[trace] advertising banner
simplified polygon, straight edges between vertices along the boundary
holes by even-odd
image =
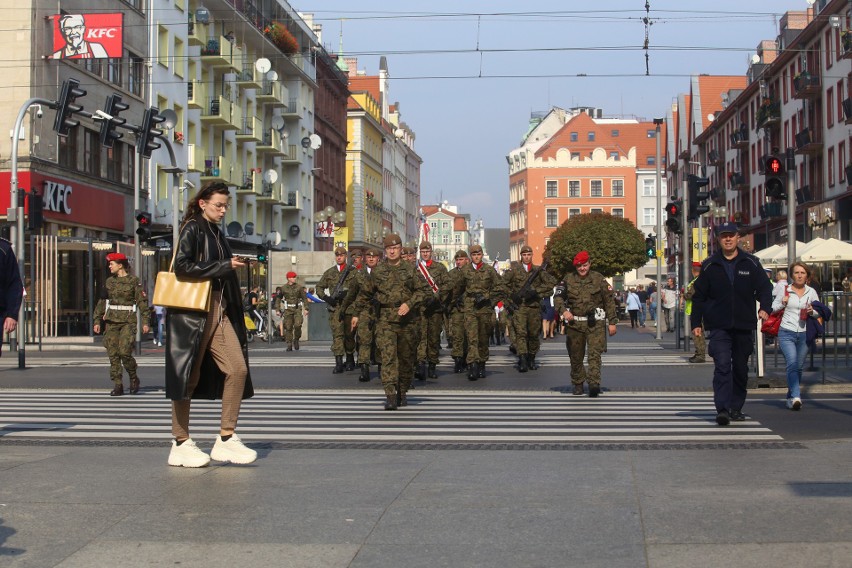
[[[54,52],[50,58],[57,59],[123,58],[123,13],[92,13],[90,14],[59,14],[53,16],[54,28],[53,46]]]

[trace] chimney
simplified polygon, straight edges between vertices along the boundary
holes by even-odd
[[[778,55],[775,41],[771,40],[763,40],[757,45],[756,53],[761,59],[762,63],[767,65],[773,63],[776,59]]]
[[[779,25],[781,31],[788,30],[801,30],[805,28],[809,22],[811,17],[808,11],[787,11],[782,17]]]

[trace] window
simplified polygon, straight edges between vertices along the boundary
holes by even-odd
[[[656,196],[655,188],[656,184],[654,179],[646,179],[643,179],[642,196],[646,197],[651,196]]]
[[[573,142],[577,142],[578,140],[578,133],[576,132],[571,132],[570,135],[570,141]]]
[[[611,152],[610,153],[610,158],[614,160],[615,161],[620,161],[620,156],[619,152],[615,151]]]
[[[445,234],[442,235],[442,244],[449,244],[449,235],[445,233]]]
[[[186,75],[185,70],[187,63],[187,59],[185,56],[185,43],[179,38],[175,36],[173,63],[173,74],[182,78]]]
[[[599,208],[591,208],[590,211],[590,213],[594,213],[601,214],[603,213],[603,209]]]
[[[587,133],[588,141],[595,141],[595,133],[594,131],[590,131]]]
[[[826,126],[829,128],[833,126],[834,122],[834,87],[829,87],[826,92],[826,102],[825,106],[826,118]]]
[[[569,218],[581,214],[581,210],[578,208],[571,208],[573,209],[569,209]]]
[[[580,180],[569,180],[569,197],[580,197]]]
[[[835,184],[835,172],[834,168],[835,162],[835,147],[828,148],[828,183],[829,187],[833,187]]]
[[[442,229],[447,230],[449,229],[449,222],[447,221],[442,221]]]
[[[845,169],[847,164],[846,152],[845,147],[846,146],[845,141],[841,141],[838,145],[838,179],[841,183],[845,181],[848,186],[850,181],[851,180],[846,179]]]
[[[654,129],[650,130],[647,130],[647,138],[655,138],[656,136],[656,130]]]
[[[168,67],[169,45],[169,38],[168,29],[163,26],[158,26],[157,33],[157,62],[165,67]]]
[[[646,164],[649,165],[655,165],[655,157],[653,156],[648,156],[646,159]]]
[[[843,78],[837,82],[836,89],[837,97],[836,114],[838,122],[846,119],[843,109]]]
[[[615,129],[611,131],[611,137],[619,137],[619,130]]]
[[[129,58],[128,83],[128,91],[137,96],[142,96],[144,86],[143,82],[144,74],[144,59],[137,55],[130,53]],[[95,60],[86,60],[89,61],[97,61]]]
[[[106,80],[118,86],[123,86],[123,79],[122,66],[123,60],[118,58],[111,58],[107,60],[106,67]]]
[[[578,152],[571,152],[571,159],[574,159],[579,160],[580,156],[580,153]]]
[[[624,197],[624,180],[612,180],[611,193],[612,197]]]
[[[91,73],[96,75],[101,76],[102,63],[103,59],[91,58],[82,60],[85,69]]]
[[[591,180],[591,197],[602,197],[602,180]]]
[[[656,208],[643,208],[642,219],[642,225],[649,226],[656,226],[657,222]]]
[[[461,233],[456,233],[454,236],[454,243],[458,245],[461,244],[462,240],[462,236]]]
[[[613,207],[611,215],[615,217],[622,218],[624,217],[624,210],[621,208],[614,208]]]
[[[72,129],[69,135],[65,137],[59,137],[59,156],[58,154],[59,165],[70,170],[77,170],[78,144],[78,129]]]
[[[558,185],[556,180],[546,180],[546,197],[551,198],[558,196],[557,191],[557,185]]]
[[[430,227],[434,232],[437,228],[437,223],[436,221],[432,221],[431,223],[430,221]]]
[[[558,209],[546,209],[546,227],[550,227],[552,228],[558,226]]]

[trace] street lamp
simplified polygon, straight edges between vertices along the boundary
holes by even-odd
[[[315,235],[318,237],[329,237],[336,238],[341,236],[341,232],[338,227],[346,223],[346,210],[337,211],[333,206],[330,205],[319,211],[315,212],[314,216],[316,232]],[[341,245],[346,247],[346,242]],[[336,240],[335,245],[339,244]]]

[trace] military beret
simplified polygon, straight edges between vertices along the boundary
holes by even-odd
[[[692,267],[695,268],[700,268],[702,264],[701,263],[696,261],[697,262],[692,262]]]
[[[426,241],[422,241],[419,246],[420,251],[421,250],[432,250],[432,246],[430,242]]]
[[[416,253],[416,251],[414,247],[406,246],[402,248],[402,254],[408,255],[412,255]]]
[[[122,253],[115,252],[107,254],[106,259],[108,262],[112,261],[119,262],[128,260],[126,256]]]
[[[295,278],[297,277],[297,273],[293,271],[290,271],[286,273],[286,278]]]
[[[352,248],[350,252],[350,256],[354,257],[359,256],[363,256],[362,252],[360,248]]]
[[[455,259],[462,258],[468,258],[468,255],[466,251],[462,250],[458,250],[455,254],[454,257]]]
[[[366,251],[365,256],[370,257],[376,257],[380,256],[379,252],[375,249],[369,247]]]
[[[383,238],[383,245],[385,248],[402,244],[400,236],[392,233]]]
[[[532,248],[528,245],[524,245],[521,249],[520,252],[521,254],[526,253],[531,253],[533,252]]]
[[[469,253],[482,253],[483,251],[482,247],[478,244],[474,244],[469,247]]]
[[[345,247],[339,246],[335,248],[334,253],[336,255],[343,255],[347,254],[347,251]]]
[[[585,250],[580,252],[573,258],[573,265],[576,266],[582,265],[590,260],[589,253]]]

